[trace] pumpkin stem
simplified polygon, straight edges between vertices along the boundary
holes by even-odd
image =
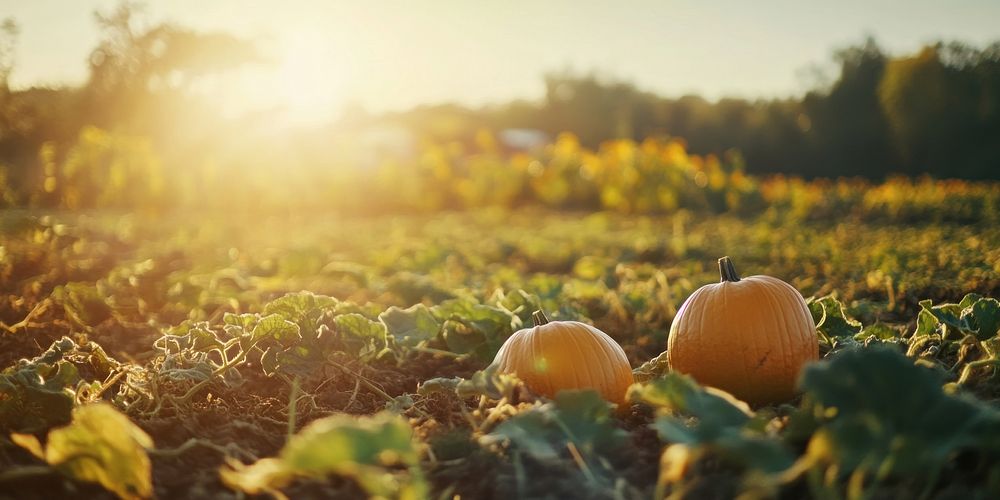
[[[532,317],[535,326],[541,326],[547,324],[549,321],[545,315],[542,310],[537,310],[533,312]]]
[[[719,259],[718,262],[721,279],[720,282],[737,282],[741,279],[737,272],[731,259],[727,256]]]

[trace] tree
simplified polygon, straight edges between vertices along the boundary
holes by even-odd
[[[17,38],[20,32],[20,27],[13,18],[9,17],[0,22],[0,99],[5,98],[9,92],[9,77],[13,70],[15,62],[15,54]]]
[[[546,96],[542,109],[542,129],[554,135],[563,131],[573,131],[584,145],[595,147],[602,141],[615,138],[636,138],[638,133],[650,128],[648,122],[640,125],[637,120],[649,120],[648,112],[654,106],[657,99],[654,95],[637,90],[633,85],[621,82],[600,80],[596,75],[578,76],[565,72],[545,75]]]
[[[107,13],[95,12],[95,18],[103,34],[102,40],[89,56],[90,75],[85,88],[87,99],[87,113],[95,124],[107,127],[124,126],[147,134],[169,115],[182,108],[176,101],[183,100],[192,83],[200,77],[237,68],[245,64],[262,60],[254,43],[223,33],[200,33],[163,22],[146,28],[140,26],[140,6],[124,1],[114,11]]]
[[[861,175],[870,176],[875,173],[885,173],[896,163],[887,133],[887,121],[879,102],[879,83],[882,79],[888,59],[873,38],[868,38],[863,44],[842,49],[835,53],[835,59],[840,65],[840,75],[827,92],[815,91],[808,93],[802,101],[804,117],[808,122],[807,138],[811,152],[809,163],[800,166],[800,173],[812,176]]]
[[[960,43],[939,44],[923,48],[917,55],[893,59],[888,65],[879,87],[880,104],[888,119],[888,129],[906,172],[912,174],[926,172],[947,177],[996,178],[1000,152],[1000,49],[996,44],[981,51]]]

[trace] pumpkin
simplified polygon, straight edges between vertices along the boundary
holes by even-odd
[[[798,374],[805,364],[818,358],[818,340],[814,322],[802,295],[792,286],[777,278],[759,275],[740,279],[730,258],[724,257],[719,260],[721,282],[700,287],[684,302],[671,325],[668,342],[667,357],[671,369],[691,376],[701,384],[722,389],[753,405],[784,402],[794,397]]]
[[[533,313],[534,327],[517,331],[507,339],[498,352],[493,363],[499,372],[514,374],[533,392],[552,398],[559,390],[576,389],[594,389],[606,400],[616,403],[622,403],[628,388],[634,381],[630,365],[622,348],[608,335],[595,327],[576,321],[549,321],[540,310]]]

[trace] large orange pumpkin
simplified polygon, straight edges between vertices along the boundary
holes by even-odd
[[[704,286],[695,291],[682,305],[671,326],[668,342],[667,357],[672,370],[691,375],[699,383],[724,390],[753,405],[784,402],[794,397],[797,378],[803,365],[818,358],[818,342],[814,321],[802,296],[794,287],[776,278],[758,275],[740,279],[729,257],[723,257],[719,262],[721,282]]]
[[[622,348],[607,334],[592,326],[576,321],[557,321],[549,322],[541,311],[536,311],[533,316],[535,326],[517,331],[507,339],[497,354],[493,363],[500,372],[516,374],[528,388],[537,393],[552,398],[559,390],[572,389],[593,389],[599,392],[605,399],[615,403],[623,402],[627,388],[634,382],[630,365]]]

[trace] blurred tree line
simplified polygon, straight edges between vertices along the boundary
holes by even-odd
[[[62,184],[73,183],[70,190],[82,196],[100,198],[100,191],[111,193],[115,187],[136,185],[131,179],[162,177],[162,164],[173,164],[179,157],[174,153],[183,151],[185,156],[208,153],[214,147],[204,140],[226,124],[218,115],[203,112],[213,104],[193,89],[205,77],[261,59],[253,43],[224,33],[201,33],[168,23],[144,24],[141,18],[141,6],[124,2],[109,13],[95,12],[95,20],[103,36],[88,56],[89,79],[79,87],[36,87],[12,91],[7,81],[16,64],[15,54],[19,27],[13,18],[0,22],[0,195],[7,199],[0,199],[0,205],[54,205],[45,198],[66,198]],[[129,204],[127,199],[114,200],[101,198],[101,205]],[[140,199],[153,193],[135,192],[123,196]],[[94,205],[84,198],[79,205]]]
[[[108,206],[166,195],[159,186],[185,168],[202,176],[184,180],[186,191],[207,185],[206,176],[225,178],[248,169],[248,163],[273,162],[286,169],[295,163],[316,164],[336,155],[329,147],[329,137],[358,126],[393,124],[431,143],[473,143],[479,130],[536,129],[555,137],[570,131],[584,147],[594,149],[610,139],[683,138],[692,154],[741,154],[748,173],[784,173],[807,178],[849,176],[881,178],[894,173],[975,179],[1000,179],[1000,41],[982,49],[956,42],[928,45],[915,54],[891,57],[871,39],[833,54],[840,71],[833,81],[800,97],[775,100],[723,99],[713,102],[697,96],[669,98],[596,76],[560,73],[545,76],[545,98],[477,109],[453,105],[423,106],[407,112],[372,115],[350,107],[337,125],[261,141],[249,136],[248,120],[223,119],[198,86],[218,73],[265,61],[254,42],[222,33],[203,33],[167,23],[142,24],[136,5],[125,3],[111,12],[95,14],[103,36],[88,58],[89,79],[78,87],[9,89],[8,77],[16,67],[17,24],[12,20],[0,22],[0,196],[0,205],[41,205]],[[144,190],[122,188],[142,184]]]
[[[671,99],[638,89],[629,83],[607,81],[593,75],[551,74],[545,77],[546,94],[542,103],[524,101],[478,110],[449,106],[426,107],[392,117],[416,130],[434,130],[433,124],[440,121],[463,122],[465,129],[538,128],[553,136],[566,130],[575,134],[585,146],[594,147],[609,139],[635,139],[665,136],[685,138],[690,151],[698,154],[721,153],[734,148],[742,153],[749,173],[781,173],[812,177],[860,176],[877,179],[893,174],[980,179],[1000,179],[1000,41],[982,49],[957,42],[939,43],[922,48],[917,54],[893,57],[885,53],[871,37],[860,44],[837,51],[834,56],[840,71],[834,81],[801,97],[773,100],[721,99],[715,102],[691,95]]]

